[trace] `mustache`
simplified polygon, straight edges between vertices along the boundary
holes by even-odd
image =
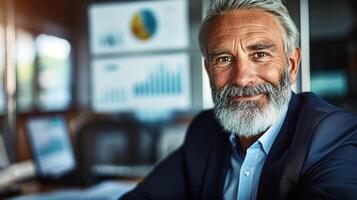
[[[268,96],[272,93],[273,93],[275,89],[278,86],[275,86],[269,83],[264,83],[254,86],[247,86],[243,87],[232,85],[227,85],[223,87],[224,88],[218,90],[214,90],[214,98],[215,102],[223,102],[227,100],[228,98],[238,96],[253,96],[261,94],[265,94]]]
[[[213,83],[211,86],[213,96],[213,100],[216,105],[225,102],[229,101],[230,96],[231,97],[240,96],[253,96],[261,94],[265,94],[269,99],[274,97],[273,96],[287,88],[289,88],[291,80],[288,72],[288,68],[285,68],[281,75],[280,81],[277,84],[265,82],[258,85],[241,87],[236,85],[227,85],[222,88],[219,89],[214,87]]]
[[[268,94],[274,91],[274,87],[272,84],[266,83],[264,83],[259,85],[253,86],[240,87],[238,86],[224,86],[227,88],[223,88],[222,92],[226,94],[225,95],[229,97],[240,96],[252,96],[264,93]]]

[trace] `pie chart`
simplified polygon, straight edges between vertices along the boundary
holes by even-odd
[[[149,40],[154,36],[157,31],[157,21],[154,14],[151,10],[145,9],[134,14],[131,20],[131,30],[134,36],[140,40],[145,41]]]

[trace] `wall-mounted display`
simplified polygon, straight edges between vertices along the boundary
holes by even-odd
[[[108,3],[93,4],[89,8],[89,20],[91,53],[95,55],[101,54],[130,52],[174,49],[185,48],[189,46],[189,35],[188,6],[186,0],[172,0],[168,1],[155,1]]]
[[[175,110],[188,110],[191,104],[190,89],[189,56],[185,53],[178,53],[173,54],[124,58],[111,58],[94,60],[92,64],[92,92],[92,108],[98,112],[105,112],[114,113],[122,111],[161,110],[166,110],[170,111]]]

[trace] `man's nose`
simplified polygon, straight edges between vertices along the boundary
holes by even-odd
[[[235,65],[232,72],[232,83],[238,86],[243,87],[254,84],[256,80],[256,66],[250,60],[246,59],[237,59],[235,63]]]

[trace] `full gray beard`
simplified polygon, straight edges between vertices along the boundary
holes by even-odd
[[[214,107],[214,112],[216,117],[222,126],[227,132],[235,134],[241,137],[247,137],[256,136],[267,130],[271,126],[276,123],[283,116],[287,109],[289,101],[291,97],[290,78],[286,67],[282,75],[278,85],[273,85],[269,83],[265,83],[260,85],[244,87],[244,88],[236,86],[226,86],[218,90],[212,87],[212,95],[215,106]],[[251,96],[263,93],[264,94],[263,98],[256,101],[233,101],[229,98],[236,96]]]

